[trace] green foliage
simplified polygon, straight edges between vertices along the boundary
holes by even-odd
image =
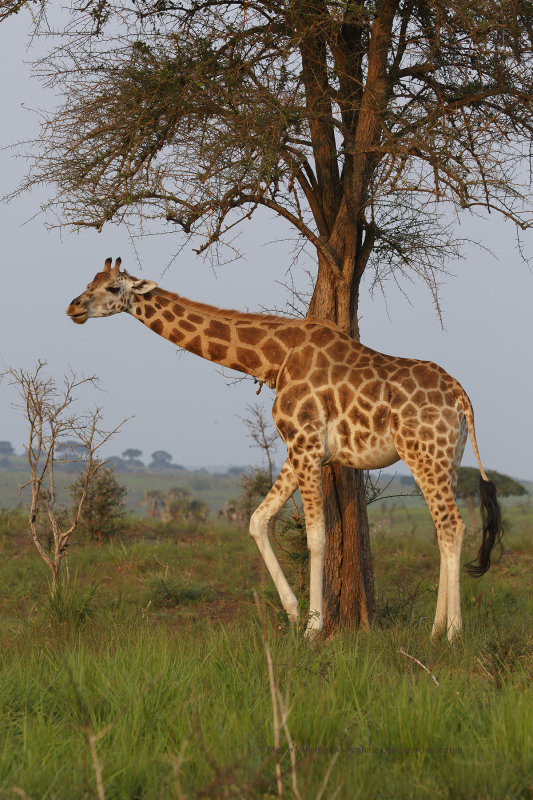
[[[98,465],[97,469],[91,473],[87,488],[87,495],[82,510],[80,521],[80,531],[94,540],[100,541],[118,533],[122,530],[125,513],[125,507],[124,500],[127,490],[118,480],[114,469],[100,465]],[[84,489],[84,474],[79,474],[69,488],[74,506],[77,507]]]
[[[457,497],[462,498],[475,498],[479,497],[479,486],[480,474],[478,468],[466,467],[460,467],[458,476]],[[487,476],[496,486],[499,497],[520,496],[527,495],[527,492],[523,485],[509,476],[493,470],[486,470]]]

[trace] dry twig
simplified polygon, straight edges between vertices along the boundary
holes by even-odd
[[[109,723],[105,728],[96,734],[92,734],[89,727],[87,730],[87,739],[89,744],[96,782],[98,800],[105,800],[105,795],[102,775],[102,771],[96,748],[96,743],[104,737],[111,729],[114,723]]]
[[[272,656],[268,640],[266,621],[263,608],[261,605],[256,591],[254,590],[254,599],[258,613],[262,634],[263,641],[267,662],[272,705],[273,717],[275,760],[276,777],[278,797],[283,799],[283,792],[282,775],[280,759],[280,733],[281,729],[280,718],[277,699],[277,690],[273,665]]]
[[[423,669],[430,675],[433,681],[438,688],[439,685],[439,681],[429,669],[419,660],[413,656],[404,651],[401,647],[397,652],[403,655],[419,665]]]

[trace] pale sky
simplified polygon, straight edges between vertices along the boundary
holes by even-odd
[[[260,458],[250,445],[238,415],[257,398],[251,381],[229,387],[218,366],[181,351],[125,314],[75,327],[64,312],[71,298],[79,294],[109,256],[121,256],[126,270],[158,281],[164,288],[194,299],[224,307],[255,311],[263,307],[284,307],[288,294],[282,286],[291,258],[288,228],[277,219],[264,215],[247,223],[238,244],[246,259],[219,268],[216,273],[190,250],[185,250],[169,269],[162,274],[179,246],[178,235],[153,236],[136,242],[140,266],[126,230],[114,226],[78,234],[45,230],[42,216],[32,220],[42,198],[33,192],[1,207],[0,221],[3,285],[0,325],[0,364],[31,368],[39,358],[46,360],[57,380],[71,367],[78,373],[97,374],[105,391],[84,398],[85,406],[104,405],[106,422],[110,428],[125,416],[133,416],[112,444],[107,454],[119,454],[128,447],[141,448],[145,462],[157,448],[169,451],[177,463],[190,466],[256,464]],[[496,258],[472,245],[462,261],[449,265],[454,274],[441,289],[445,328],[441,329],[428,291],[421,284],[403,285],[410,302],[391,284],[385,302],[381,296],[371,299],[365,286],[361,300],[361,339],[366,345],[386,353],[435,361],[461,382],[473,402],[476,418],[476,433],[484,466],[525,479],[533,479],[531,409],[533,398],[532,335],[533,274],[520,258],[516,248],[514,228],[492,215],[487,221],[465,218],[458,235],[475,238],[493,251]],[[51,101],[37,81],[29,78],[27,43],[28,17],[22,15],[0,25],[0,73],[2,77],[2,120],[0,148],[32,136],[38,123],[36,116],[21,106],[46,107]],[[9,440],[20,453],[26,432],[20,414],[9,407],[15,399],[12,389],[0,383],[0,440]],[[1,195],[16,187],[27,165],[0,149]],[[301,288],[306,288],[305,268],[314,268],[309,257],[296,274]],[[274,395],[265,388],[260,397],[269,409]],[[468,444],[462,464],[476,465]],[[533,231],[523,235],[533,256]],[[280,446],[278,462],[285,456]]]

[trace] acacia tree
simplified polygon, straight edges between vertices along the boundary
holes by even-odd
[[[529,187],[523,185],[521,164],[528,156],[533,123],[532,87],[533,19],[530,0],[361,0],[293,0],[284,4],[274,0],[86,0],[80,4],[72,0],[63,25],[65,35],[37,65],[37,72],[66,99],[43,123],[26,187],[45,182],[54,184],[52,206],[64,223],[100,228],[109,222],[164,220],[195,242],[197,251],[217,253],[239,223],[265,207],[287,221],[316,254],[317,273],[308,313],[333,321],[358,340],[358,300],[363,273],[369,274],[371,286],[413,275],[426,280],[438,309],[438,277],[450,258],[461,253],[446,222],[450,211],[496,210],[522,228],[530,223],[523,206]],[[326,467],[323,477],[327,524],[325,622],[367,622],[373,611],[373,581],[361,474]],[[3,0],[3,16],[21,10],[30,0]],[[41,23],[46,19],[47,0],[40,0]]]

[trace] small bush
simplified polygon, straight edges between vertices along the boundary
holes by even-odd
[[[44,617],[54,627],[59,626],[63,628],[77,629],[85,622],[96,614],[97,606],[95,599],[98,583],[83,584],[76,577],[69,583],[59,583],[55,591],[50,590],[44,605]]]
[[[127,490],[118,480],[114,468],[100,466],[90,477],[87,490],[87,495],[82,509],[79,530],[87,535],[91,540],[100,542],[122,531],[124,525],[125,507],[124,500]],[[84,475],[80,473],[70,487],[70,493],[75,506],[79,503],[84,488]]]

